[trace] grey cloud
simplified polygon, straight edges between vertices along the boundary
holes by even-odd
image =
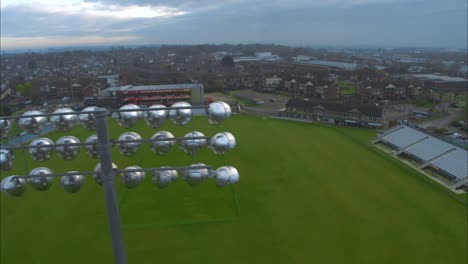
[[[437,46],[462,47],[466,46],[466,10],[460,9],[450,9],[448,16],[445,11],[441,12],[437,5],[432,8],[424,8],[424,4],[419,0],[406,5],[384,4],[373,4],[365,6],[357,6],[345,8],[323,8],[304,9],[291,7],[287,10],[281,9],[269,9],[240,7],[234,12],[230,8],[225,8],[215,13],[202,16],[186,16],[178,18],[179,23],[174,23],[164,28],[149,28],[139,33],[150,36],[166,36],[166,38],[153,38],[152,40],[159,43],[208,43],[213,42],[220,43],[227,42],[236,43],[243,42],[282,43],[296,45],[321,44],[341,45],[426,46]]]
[[[310,1],[300,0],[280,1],[240,0],[218,1],[210,0],[168,1],[124,0],[117,3],[124,5],[161,5],[173,7],[189,13],[185,15],[164,19],[149,18],[145,19],[118,20],[112,18],[90,17],[79,15],[42,14],[32,10],[16,9],[12,7],[2,8],[1,24],[2,36],[17,37],[60,35],[69,36],[96,34],[103,36],[133,35],[143,37],[134,44],[166,43],[243,43],[247,42],[276,43],[295,45],[371,45],[394,46],[432,46],[467,47],[467,25],[466,2],[462,0],[439,1],[435,0],[351,0],[348,5],[337,5],[345,0],[332,0],[326,5],[318,3],[323,1]]]
[[[2,8],[1,13],[1,33],[2,37],[31,37],[54,36],[80,36],[93,34],[97,34],[103,36],[118,36],[122,32],[126,32],[138,30],[144,28],[162,19],[151,19],[153,20],[143,19],[121,20],[108,17],[94,17],[82,15],[64,15],[57,13],[48,13],[38,12],[33,9],[12,6]]]
[[[120,5],[127,6],[131,5],[150,6],[165,6],[183,9],[189,9],[193,10],[204,9],[210,9],[214,8],[228,4],[232,2],[242,2],[246,0],[226,0],[222,1],[208,0],[153,0],[155,1],[149,0],[123,0],[119,1],[107,0],[85,0],[85,2],[98,3],[110,5]]]

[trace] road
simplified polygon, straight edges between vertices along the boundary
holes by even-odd
[[[243,110],[248,113],[259,115],[266,115],[268,116],[277,114],[279,110],[285,107],[285,105],[289,99],[289,97],[282,95],[271,93],[263,93],[255,91],[249,90],[237,90],[232,92],[233,96],[246,101],[253,103],[255,101],[263,101],[263,103],[256,105],[244,105]]]
[[[424,128],[433,127],[443,128],[447,128],[449,127],[451,122],[455,120],[462,119],[463,117],[463,113],[462,109],[451,108],[447,108],[447,111],[448,115],[440,118],[434,119],[424,122],[419,123],[419,126]]]
[[[244,110],[246,113],[258,115],[264,115],[268,116],[273,115],[277,115],[279,109],[273,108],[263,108],[252,106],[244,106]]]
[[[466,119],[466,116],[464,116],[464,109],[460,108],[447,108],[447,111],[448,115],[443,117],[431,120],[424,122],[418,124],[418,126],[425,128],[434,127],[440,128],[444,128],[453,130],[453,129],[450,125],[452,121],[462,119]],[[467,137],[467,133],[463,131],[458,131],[457,129],[457,132]]]

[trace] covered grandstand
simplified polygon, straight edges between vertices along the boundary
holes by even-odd
[[[131,85],[115,87],[111,87],[103,90],[98,97],[90,97],[84,99],[85,105],[92,105],[118,107],[127,104],[132,104],[148,106],[156,104],[170,105],[176,102],[184,101],[189,102],[193,105],[204,105],[204,88],[202,84],[198,83],[189,83],[187,84],[177,84],[155,85],[139,85],[137,86]]]
[[[468,152],[460,147],[455,146],[437,138],[427,134],[415,128],[409,126],[401,125],[387,130],[379,134],[377,138],[372,142],[377,143],[381,143],[391,148],[395,155],[403,155],[410,158],[418,163],[418,169],[429,169],[444,177],[450,182],[453,189],[468,188]]]

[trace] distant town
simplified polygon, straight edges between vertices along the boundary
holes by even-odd
[[[466,52],[435,49],[323,48],[290,47],[279,45],[250,44],[246,45],[178,45],[119,47],[104,49],[75,49],[67,51],[60,50],[44,52],[1,53],[1,104],[2,115],[10,115],[34,107],[49,111],[65,106],[78,110],[90,105],[117,108],[130,103],[145,107],[158,103],[169,105],[177,101],[190,101],[199,105],[214,100],[228,101],[237,111],[283,118],[351,126],[377,128],[391,127],[399,123],[411,123],[427,131],[455,141],[467,140],[467,99],[468,69]]]

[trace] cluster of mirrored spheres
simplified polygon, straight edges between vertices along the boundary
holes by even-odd
[[[42,167],[31,170],[27,177],[14,175],[6,177],[1,181],[1,191],[13,196],[20,196],[25,192],[27,183],[34,189],[40,191],[46,191],[53,185],[55,176],[50,168]],[[181,176],[189,185],[194,186],[207,179],[213,179],[218,187],[222,187],[228,184],[236,184],[239,180],[239,173],[233,166],[224,166],[214,170],[199,167],[207,167],[202,163],[192,164],[193,169],[189,168],[181,171]],[[120,171],[114,163],[113,168],[117,176],[119,176],[122,183],[127,189],[132,189],[138,186],[146,177],[146,173],[144,169],[138,166],[130,166]],[[164,166],[157,170],[152,171],[152,181],[160,189],[164,188],[178,179],[179,173],[177,169],[168,166]],[[65,192],[74,193],[78,192],[83,186],[85,182],[85,175],[81,175],[79,171],[68,171],[66,175],[60,176],[60,186]],[[98,163],[95,168],[93,176],[94,180],[97,184],[102,185],[101,167]]]
[[[144,141],[148,141],[151,150],[158,155],[163,155],[168,153],[174,145],[178,142],[181,150],[190,155],[194,155],[203,147],[208,146],[217,155],[222,155],[227,151],[234,148],[236,144],[235,136],[228,132],[224,132],[218,133],[210,138],[197,131],[190,132],[181,138],[175,138],[169,131],[159,131],[152,136],[151,139],[145,140],[136,132],[124,132],[114,143],[118,148],[120,153],[125,156],[132,156],[137,153]],[[29,146],[29,154],[34,161],[45,162],[51,159],[54,152],[63,160],[73,160],[79,155],[81,146],[83,146],[87,154],[94,159],[99,159],[99,155],[97,147],[97,135],[95,134],[88,137],[83,143],[77,138],[73,136],[64,136],[58,139],[55,143],[49,138],[43,137],[32,140]],[[0,149],[0,155],[2,170],[8,170],[12,168],[13,156],[12,150]]]
[[[149,139],[143,139],[137,132],[124,132],[118,139],[111,142],[123,156],[132,156],[136,154],[143,143],[148,143],[151,150],[158,155],[167,154],[176,143],[187,154],[194,155],[202,148],[207,146],[217,155],[222,155],[236,146],[235,136],[228,132],[220,132],[209,138],[199,131],[193,131],[177,139],[170,131],[158,131]],[[239,173],[233,166],[224,166],[214,170],[202,163],[196,163],[182,169],[175,167],[164,166],[157,169],[145,169],[138,166],[130,166],[122,170],[118,169],[117,165],[111,164],[115,174],[126,188],[131,189],[140,185],[145,178],[147,173],[151,173],[153,183],[159,188],[165,188],[176,180],[179,176],[192,186],[196,185],[206,179],[212,179],[218,187],[239,182]],[[73,136],[63,136],[54,143],[50,138],[40,137],[33,140],[26,146],[0,148],[0,168],[4,171],[12,170],[13,166],[15,148],[27,148],[32,159],[39,162],[47,162],[55,152],[62,160],[73,160],[80,154],[80,150],[83,146],[86,154],[95,159],[99,159],[100,155],[97,134],[89,136],[84,142]],[[102,186],[101,163],[97,163],[94,171],[85,173],[76,171],[70,171],[66,173],[56,174],[46,167],[41,167],[31,170],[28,175],[24,176],[15,175],[4,178],[1,182],[1,191],[13,196],[19,196],[24,193],[28,184],[34,189],[40,191],[46,191],[54,184],[54,177],[60,177],[60,185],[63,190],[70,193],[77,193],[84,185],[86,175],[92,175],[96,183]],[[136,105],[130,104],[122,106],[119,110],[111,111],[113,117],[119,125],[127,129],[135,126],[140,119],[144,119],[147,126],[153,129],[161,127],[167,119],[171,120],[175,125],[182,126],[187,124],[192,120],[194,107],[185,102],[178,102],[169,107],[162,105],[156,105],[143,109]],[[80,124],[88,130],[96,130],[94,111],[98,108],[91,105],[80,112],[76,112],[68,108],[59,108],[51,114],[46,114],[36,110],[28,111],[16,118],[18,127],[31,134],[38,134],[47,126],[52,125],[56,131],[65,132],[72,130],[75,125]],[[209,123],[215,125],[220,124],[231,115],[231,108],[226,102],[214,102],[205,108]],[[1,138],[7,138],[12,129],[12,118],[0,118],[0,128]]]
[[[158,128],[164,123],[166,119],[170,119],[174,124],[181,126],[188,124],[192,120],[193,112],[189,103],[183,102],[178,102],[169,107],[162,105],[153,105],[147,109],[141,110],[139,106],[132,104],[123,105],[119,110],[114,112],[112,116],[123,128],[132,128],[142,117],[150,128]],[[84,108],[81,112],[76,112],[69,108],[60,108],[54,111],[50,117],[50,122],[56,130],[63,132],[70,131],[75,125],[80,124],[88,130],[95,130],[94,117],[93,112],[97,107],[92,106]],[[32,134],[38,134],[48,125],[49,121],[47,117],[49,115],[37,110],[32,110],[24,113],[18,120],[18,126],[26,132]],[[212,102],[206,110],[208,118],[209,124],[219,124],[231,115],[231,110],[229,105],[224,102]],[[1,138],[7,138],[12,128],[12,122],[7,119],[0,119],[0,130]]]

